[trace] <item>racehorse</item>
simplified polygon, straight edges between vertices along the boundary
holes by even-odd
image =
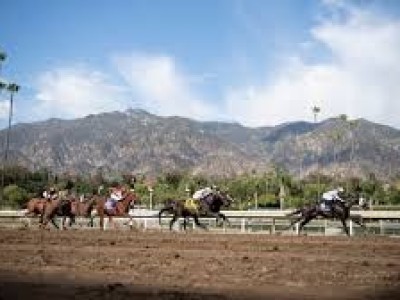
[[[219,192],[215,192],[210,194],[198,202],[198,208],[190,208],[185,205],[185,201],[181,200],[168,200],[163,208],[159,212],[159,222],[161,225],[161,217],[164,212],[168,212],[173,215],[172,219],[170,222],[170,231],[173,225],[179,217],[184,217],[184,228],[186,231],[186,224],[187,218],[192,217],[194,220],[196,225],[204,229],[207,227],[199,222],[199,217],[216,217],[217,224],[220,219],[229,224],[229,220],[220,211],[222,207],[229,207],[233,200],[227,193],[221,191]]]
[[[78,198],[70,197],[62,200],[58,199],[50,201],[45,199],[33,199],[27,203],[28,210],[27,215],[33,209],[36,214],[40,214],[41,218],[40,219],[41,226],[45,227],[50,220],[56,228],[59,228],[55,221],[55,216],[63,217],[62,224],[65,230],[65,221],[67,216],[70,220],[69,224],[70,228],[75,222],[75,217],[82,217],[91,218],[89,225],[93,228],[93,220],[91,217],[91,211],[94,204],[94,200],[92,199],[84,202],[80,202]]]
[[[24,215],[26,217],[34,217],[38,216],[40,217],[39,222],[42,223],[42,214],[44,210],[44,208],[47,202],[47,200],[43,198],[32,198],[26,203],[25,203],[23,207],[27,209],[27,210]],[[57,228],[57,226],[53,221],[54,226],[56,226]]]
[[[87,224],[91,227],[93,227],[93,223],[92,210],[94,206],[96,203],[95,198],[91,198],[83,202],[76,198],[72,198],[70,203],[71,205],[71,210],[72,214],[76,217],[79,217],[90,218],[89,224]]]
[[[338,218],[341,222],[344,230],[348,237],[350,235],[349,230],[346,221],[350,219],[360,226],[366,231],[366,228],[362,221],[361,217],[356,217],[350,216],[350,209],[355,205],[360,203],[359,198],[357,197],[349,197],[348,201],[342,203],[337,201],[332,204],[333,205],[332,210],[329,210],[322,208],[320,203],[303,207],[298,209],[291,213],[286,216],[290,217],[295,215],[296,217],[289,226],[288,229],[297,223],[299,223],[299,228],[298,233],[299,235],[304,226],[314,219],[321,217],[327,219],[331,219]],[[361,209],[367,209],[367,203],[361,203]]]
[[[130,221],[129,224],[132,224],[133,220],[132,216],[129,215],[129,211],[130,207],[134,205],[135,202],[138,202],[138,196],[133,192],[125,192],[123,195],[123,199],[117,202],[115,208],[110,210],[105,207],[106,202],[108,198],[101,196],[94,196],[95,203],[93,207],[97,208],[96,209],[96,213],[100,219],[100,230],[104,230],[104,219],[107,215],[110,224],[111,222],[115,228],[115,225],[113,221],[113,217],[129,217]],[[91,208],[90,211],[91,214]]]
[[[167,199],[167,200],[164,206],[159,212],[159,223],[161,226],[161,218],[163,213],[167,212],[173,215],[173,216],[169,224],[170,230],[172,230],[173,224],[177,221],[179,217],[183,217],[184,221],[183,226],[184,226],[184,230],[186,230],[187,222],[187,218],[192,217],[194,220],[195,224],[201,228],[206,230],[207,229],[205,225],[200,223],[199,221],[199,217],[198,213],[191,209],[185,206],[185,201],[181,200]]]
[[[62,217],[62,229],[66,229],[65,223],[67,216],[69,219],[69,226],[71,227],[75,222],[75,216],[73,212],[72,213],[71,199],[56,199],[52,200],[46,200],[44,208],[41,215],[41,222],[40,227],[45,229],[50,220],[54,226],[58,229],[59,228],[55,221],[55,217],[58,216]]]

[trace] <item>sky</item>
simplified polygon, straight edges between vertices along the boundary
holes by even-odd
[[[236,122],[249,127],[267,126],[296,121],[313,121],[312,106],[320,106],[319,121],[342,114],[400,128],[400,0],[269,0],[114,0],[67,0],[0,0],[0,48],[7,53],[7,60],[1,64],[0,78],[21,85],[21,91],[15,95],[13,123],[40,121],[53,117],[71,119],[104,112],[123,111],[129,108],[139,108],[161,116],[181,116],[203,121],[217,121]],[[3,91],[0,95],[0,129],[7,125],[9,105],[9,94]]]

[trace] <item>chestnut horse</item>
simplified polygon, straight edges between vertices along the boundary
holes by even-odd
[[[43,213],[45,209],[46,203],[47,205],[47,200],[43,198],[31,198],[24,206],[28,210],[24,213],[25,217],[36,217],[36,216],[40,217],[40,221],[39,219],[40,224],[42,223],[43,219]],[[58,228],[58,225],[56,224],[54,219],[50,220],[54,226]]]
[[[107,215],[109,220],[115,228],[115,225],[113,221],[113,217],[129,217],[130,221],[129,224],[132,224],[133,220],[132,216],[129,215],[129,209],[134,203],[138,201],[137,195],[133,192],[126,192],[123,196],[122,200],[118,201],[115,208],[111,210],[106,209],[105,205],[107,200],[107,197],[96,196],[94,197],[96,202],[94,206],[96,209],[96,213],[100,219],[100,230],[104,230],[104,219]]]
[[[72,198],[71,201],[71,211],[74,216],[79,217],[90,218],[89,224],[87,224],[91,227],[93,227],[93,223],[92,210],[96,203],[96,199],[94,197],[82,202],[82,201],[76,198]]]
[[[84,202],[78,201],[80,200],[73,197],[69,197],[71,198],[61,200],[57,199],[50,202],[45,202],[44,210],[42,214],[41,221],[42,226],[46,226],[50,220],[54,226],[58,228],[58,227],[55,223],[54,219],[56,216],[63,217],[62,224],[64,229],[66,229],[65,224],[66,217],[70,218],[69,226],[71,227],[74,222],[75,224],[75,217],[81,217],[90,218],[89,225],[93,228],[93,219],[91,215],[92,208],[95,204],[95,199],[91,199]]]

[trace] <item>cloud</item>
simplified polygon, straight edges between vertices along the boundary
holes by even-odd
[[[330,61],[318,63],[310,63],[300,54],[295,53],[282,64],[272,80],[266,81],[260,85],[249,85],[232,88],[226,92],[225,102],[228,113],[236,117],[239,122],[253,126],[279,123],[304,119],[312,119],[311,107],[318,104],[321,108],[321,118],[335,116],[344,113],[352,117],[363,117],[375,121],[400,127],[400,121],[397,116],[400,112],[400,102],[396,98],[400,93],[400,86],[397,81],[400,76],[400,22],[368,9],[347,5],[342,1],[325,1],[329,5],[330,17],[322,19],[316,27],[310,29],[311,41],[303,41],[321,47],[330,54]],[[314,47],[303,48],[303,50],[315,51]]]
[[[155,113],[162,115],[176,115],[189,117],[202,120],[215,118],[217,114],[216,108],[202,99],[196,91],[195,83],[201,83],[211,75],[207,74],[202,76],[190,76],[181,71],[172,57],[163,55],[159,55],[139,54],[135,53],[133,54],[116,56],[113,60],[116,67],[123,78],[143,108]]]
[[[127,97],[126,92],[122,87],[111,83],[111,80],[104,74],[98,71],[90,70],[89,68],[81,66],[74,67],[66,67],[58,68],[42,73],[39,77],[36,83],[37,92],[35,98],[38,104],[35,111],[41,118],[46,117],[54,117],[73,118],[102,112],[126,109]]]
[[[0,119],[1,119],[5,118],[4,119],[8,117],[9,109],[9,100],[2,100],[0,97]]]

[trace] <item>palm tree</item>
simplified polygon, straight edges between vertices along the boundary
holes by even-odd
[[[0,71],[1,69],[1,63],[5,61],[7,57],[6,53],[0,50]]]
[[[4,82],[0,80],[0,93],[1,91],[2,90],[7,88],[7,84]]]
[[[10,94],[10,101],[8,127],[6,135],[6,143],[4,159],[4,163],[6,163],[8,159],[9,143],[10,137],[10,133],[12,121],[13,109],[13,104],[14,94],[18,92],[20,88],[20,86],[15,83],[11,83],[7,85],[7,90]]]
[[[5,60],[7,56],[6,56],[5,52],[4,52],[0,50],[0,72],[1,70],[1,66],[2,64]],[[7,87],[7,84],[3,81],[0,78],[0,92]]]
[[[4,61],[7,57],[6,53],[0,50],[0,62]]]
[[[316,106],[313,106],[312,109],[312,111],[314,115],[314,123],[317,123],[317,117],[321,110],[320,107]]]

